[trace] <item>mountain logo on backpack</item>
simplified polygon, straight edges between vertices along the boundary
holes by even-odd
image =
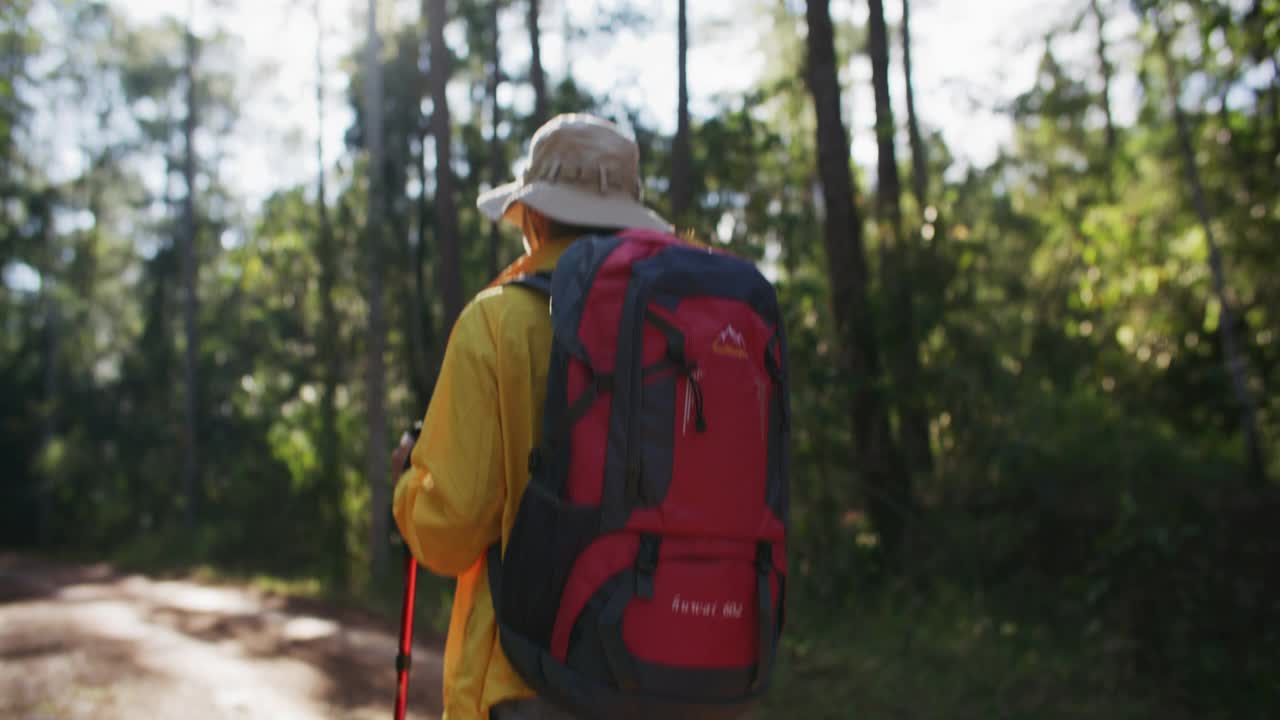
[[[730,324],[725,326],[713,343],[712,348],[716,354],[741,359],[748,359],[745,337]]]

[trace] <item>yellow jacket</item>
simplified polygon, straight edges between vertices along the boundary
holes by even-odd
[[[552,269],[571,240],[551,241],[518,261],[462,311],[451,334],[435,390],[418,440],[411,454],[412,467],[399,478],[394,497],[394,517],[417,561],[436,574],[458,577],[445,651],[443,688],[445,720],[487,720],[490,707],[502,701],[534,695],[508,662],[500,646],[483,554],[495,540],[508,540],[527,481],[527,457],[540,441],[542,410],[550,355],[551,327],[546,299],[525,288],[502,288],[498,283],[519,273]]]

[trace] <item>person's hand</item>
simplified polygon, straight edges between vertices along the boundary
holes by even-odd
[[[393,484],[397,481],[404,470],[406,462],[414,446],[414,440],[408,432],[402,435],[400,446],[393,453],[391,457],[391,476]]]

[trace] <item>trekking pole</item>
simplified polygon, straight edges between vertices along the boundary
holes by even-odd
[[[411,659],[412,632],[417,573],[417,562],[410,552],[406,558],[405,571],[406,576],[401,617],[399,652],[396,658],[397,680],[397,690],[395,706],[395,720],[404,720],[406,711],[408,682]]]
[[[395,703],[395,720],[404,720],[406,714],[408,682],[411,660],[413,626],[418,565],[406,541],[404,545],[405,555],[405,584],[402,603],[398,654],[395,663],[397,674],[397,691]],[[421,421],[414,423],[412,429],[405,435],[415,441],[421,429]],[[407,456],[401,474],[411,466],[411,458]]]

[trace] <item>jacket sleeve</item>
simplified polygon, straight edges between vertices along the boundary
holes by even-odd
[[[398,527],[418,562],[438,575],[457,576],[474,564],[500,535],[505,486],[500,476],[502,443],[498,413],[495,342],[481,303],[473,302],[458,316],[420,435],[411,455],[412,466],[400,478],[394,494],[393,511]]]

